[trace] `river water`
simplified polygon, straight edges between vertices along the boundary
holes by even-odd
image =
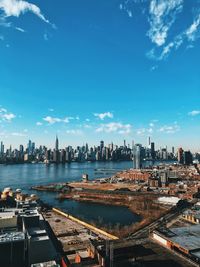
[[[90,180],[110,176],[108,172],[102,174],[96,173],[98,169],[115,169],[116,171],[132,168],[132,162],[96,162],[92,163],[88,162],[86,163],[75,163],[60,165],[31,164],[13,165],[0,165],[0,191],[5,187],[12,187],[13,189],[20,188],[29,193],[33,193],[30,189],[31,186],[59,182],[63,182],[80,181],[83,173],[87,173]],[[94,203],[79,202],[71,200],[67,200],[61,202],[55,199],[56,193],[38,192],[37,193],[42,200],[54,206],[58,207],[75,216],[90,222],[95,222],[99,225],[108,225],[112,226],[116,224],[125,225],[129,225],[140,220],[140,217],[136,214],[132,213],[128,208]]]

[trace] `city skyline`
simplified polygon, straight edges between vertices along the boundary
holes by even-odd
[[[111,140],[109,141],[111,142],[107,142],[104,140],[99,139],[96,143],[91,143],[89,140],[82,143],[78,143],[78,142],[74,145],[75,144],[69,142],[65,142],[65,141],[60,139],[60,138],[57,133],[51,141],[51,145],[49,146],[44,143],[39,143],[33,139],[23,136],[25,139],[20,143],[16,145],[15,146],[12,142],[10,143],[6,143],[1,137],[0,141],[0,145],[1,143],[5,146],[4,147],[5,150],[10,149],[11,146],[13,150],[15,149],[19,149],[20,146],[23,146],[24,148],[28,148],[30,142],[33,142],[35,146],[39,148],[40,146],[45,147],[52,150],[56,148],[58,146],[59,150],[63,149],[67,147],[72,147],[74,148],[87,146],[92,147],[98,147],[102,141],[104,143],[105,147],[110,147],[108,146],[113,145],[119,147],[124,147],[126,143],[126,148],[130,148],[132,149],[134,145],[141,145],[146,148],[150,147],[150,146],[152,142],[155,146],[156,151],[157,150],[165,148],[170,152],[174,149],[177,153],[179,148],[183,148],[182,149],[191,151],[193,153],[199,153],[200,151],[196,150],[193,151],[192,149],[182,146],[177,147],[173,145],[173,143],[168,146],[169,145],[155,143],[155,140],[151,138],[151,136],[146,137],[148,138],[143,139],[143,142],[138,142],[138,140],[128,139],[119,140],[119,142],[115,142]]]
[[[8,146],[18,147],[21,143],[26,146],[25,140],[32,139],[38,144],[43,144],[49,147],[54,147],[54,137],[58,134],[61,146],[68,145],[80,145],[87,142],[92,145],[97,144],[100,140],[122,144],[124,139],[131,144],[132,139],[139,143],[146,143],[146,138],[150,135],[156,142],[157,146],[182,147],[196,152],[200,150],[199,134],[200,128],[200,106],[198,96],[200,83],[198,64],[200,57],[198,50],[199,43],[200,15],[200,1],[193,2],[184,0],[158,1],[153,0],[149,1],[101,1],[94,3],[90,0],[80,1],[69,1],[61,0],[58,4],[51,1],[34,1],[0,0],[0,53],[1,57],[0,68],[0,91],[1,95],[0,104],[0,139]]]
[[[89,146],[87,142],[84,146],[80,146],[74,147],[69,145],[64,147],[59,147],[59,140],[57,134],[56,136],[54,149],[50,148],[41,145],[37,146],[32,140],[29,140],[26,146],[20,145],[18,149],[13,149],[11,145],[7,150],[1,140],[0,145],[0,163],[9,163],[13,164],[18,163],[36,162],[53,163],[59,164],[60,163],[81,162],[110,161],[133,161],[133,169],[139,169],[143,166],[143,162],[147,160],[153,162],[157,160],[161,160],[166,161],[171,160],[173,161],[178,159],[178,162],[183,163],[187,165],[192,164],[193,159],[200,161],[199,160],[199,154],[192,155],[190,151],[184,151],[182,148],[178,150],[178,158],[173,146],[170,151],[167,147],[156,149],[154,144],[149,136],[146,145],[139,144],[132,141],[131,145],[124,140],[121,146],[114,144],[113,142],[107,145],[101,140],[98,145],[93,146]],[[188,155],[188,161],[185,155]]]

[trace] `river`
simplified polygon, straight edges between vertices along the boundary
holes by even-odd
[[[87,173],[89,175],[89,179],[95,179],[110,176],[108,172],[101,174],[95,170],[100,169],[110,169],[118,171],[124,169],[132,168],[132,162],[96,162],[92,163],[88,162],[84,163],[75,163],[60,165],[31,164],[9,165],[0,165],[0,191],[5,187],[12,187],[13,189],[20,188],[26,192],[31,193],[30,187],[34,185],[38,185],[59,182],[63,182],[80,181],[83,173]],[[56,193],[38,192],[37,193],[42,200],[71,214],[89,222],[94,222],[100,225],[108,225],[112,226],[117,224],[122,226],[131,224],[139,221],[140,217],[136,214],[132,213],[128,208],[116,206],[106,205],[95,203],[91,203],[79,202],[71,200],[68,200],[61,202],[55,199]]]

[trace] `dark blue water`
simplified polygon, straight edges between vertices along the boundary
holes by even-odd
[[[6,187],[12,187],[13,189],[20,188],[31,194],[30,186],[59,182],[63,182],[80,181],[83,173],[89,173],[89,179],[94,179],[109,176],[109,174],[105,175],[95,174],[95,169],[117,169],[116,170],[128,169],[132,167],[132,162],[120,162],[118,163],[114,162],[97,162],[93,163],[75,163],[60,165],[29,164],[15,165],[0,165],[0,190]],[[123,207],[113,206],[93,203],[79,202],[71,200],[68,200],[61,202],[55,199],[56,193],[38,192],[37,193],[42,200],[52,205],[60,208],[68,212],[73,215],[85,220],[89,222],[94,221],[100,225],[102,224],[111,225],[117,224],[124,225],[129,225],[140,220],[139,216],[130,212],[129,208]]]
[[[128,169],[132,167],[132,162],[121,162],[117,163],[111,162],[98,162],[92,163],[89,162],[85,163],[74,163],[62,165],[62,164],[57,165],[51,164],[52,165],[39,164],[32,164],[10,165],[0,165],[0,188],[10,185],[20,187],[22,189],[26,189],[33,185],[46,184],[48,183],[63,182],[80,181],[83,173],[87,173],[89,175],[89,179],[96,179],[102,177],[110,176],[109,174],[107,175],[95,174],[95,169],[114,169],[119,170]]]

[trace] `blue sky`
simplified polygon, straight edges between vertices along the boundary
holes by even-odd
[[[113,141],[118,144],[122,144],[125,138],[130,144],[132,140],[145,144],[148,136],[152,136],[158,147],[166,145],[178,147],[182,145],[185,149],[200,150],[199,134],[200,128],[200,70],[199,66],[200,58],[199,48],[200,42],[200,1],[194,0],[90,0],[33,0],[29,1],[11,0],[0,0],[0,139],[7,145],[17,146],[21,143],[26,144],[29,138],[35,141],[37,145],[44,144],[53,147],[56,133],[58,133],[61,145],[81,145],[87,141],[90,145],[97,144],[102,138],[107,143]]]

